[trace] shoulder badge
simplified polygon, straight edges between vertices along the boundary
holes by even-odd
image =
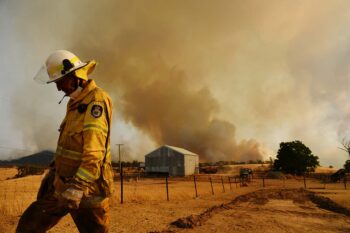
[[[98,105],[93,105],[91,109],[91,114],[94,118],[98,118],[101,117],[103,110],[102,106]]]

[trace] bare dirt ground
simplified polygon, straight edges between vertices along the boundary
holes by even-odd
[[[246,187],[232,185],[232,191],[229,185],[225,183],[226,192],[223,192],[220,180],[214,184],[215,195],[211,194],[209,182],[198,182],[199,198],[194,198],[193,182],[175,180],[170,182],[169,186],[170,192],[170,201],[166,201],[164,194],[164,183],[159,180],[149,180],[125,182],[125,203],[120,205],[118,197],[118,186],[111,208],[111,223],[110,232],[122,232],[126,233],[149,232],[157,233],[176,232],[254,232],[270,233],[279,232],[293,233],[298,232],[350,232],[350,189],[345,190],[341,183],[325,185],[317,182],[308,181],[308,190],[303,189],[303,181],[294,179],[280,180],[265,180],[265,186],[263,189],[261,180],[255,180]],[[19,218],[23,211],[35,197],[36,191],[42,176],[32,176],[11,180],[1,180],[0,185],[0,233],[14,232]],[[78,232],[69,214],[48,232],[55,233],[74,233]],[[22,189],[29,190],[21,193]]]
[[[286,232],[350,232],[350,211],[327,198],[316,195],[303,189],[266,189],[240,196],[229,203],[211,208],[199,215],[193,215],[179,219],[173,223],[168,229],[173,232],[189,232],[193,233],[206,232]]]

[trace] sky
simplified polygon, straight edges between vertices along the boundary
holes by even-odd
[[[86,1],[0,0],[0,68],[1,72],[0,99],[0,159],[14,158],[45,149],[55,150],[58,134],[58,128],[64,116],[67,100],[57,104],[64,94],[57,92],[55,85],[40,85],[32,79],[50,54],[57,49],[68,49],[84,61],[94,59],[99,63],[91,77],[109,93],[114,103],[112,135],[112,152],[116,159],[117,143],[123,143],[122,152],[125,159],[143,160],[145,154],[164,144],[182,147],[199,154],[202,161],[234,160],[239,161],[275,158],[281,142],[300,140],[320,159],[321,166],[341,167],[348,158],[348,154],[340,149],[342,140],[350,140],[349,68],[350,48],[350,2],[338,0],[281,0],[250,1],[220,0],[174,0]]]

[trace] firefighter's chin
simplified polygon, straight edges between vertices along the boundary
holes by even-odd
[[[74,100],[75,99],[79,96],[83,88],[79,86],[77,89],[70,94],[69,95],[70,98]]]
[[[61,91],[66,95],[64,96],[69,96],[77,89],[71,88],[66,88],[59,90]]]

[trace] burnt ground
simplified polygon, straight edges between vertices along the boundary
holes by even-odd
[[[248,232],[350,232],[350,210],[334,202],[330,199],[304,189],[263,189],[243,195],[237,197],[233,200],[225,204],[214,206],[197,215],[190,215],[184,218],[180,218],[169,224],[168,228],[159,232],[239,232],[243,231]]]

